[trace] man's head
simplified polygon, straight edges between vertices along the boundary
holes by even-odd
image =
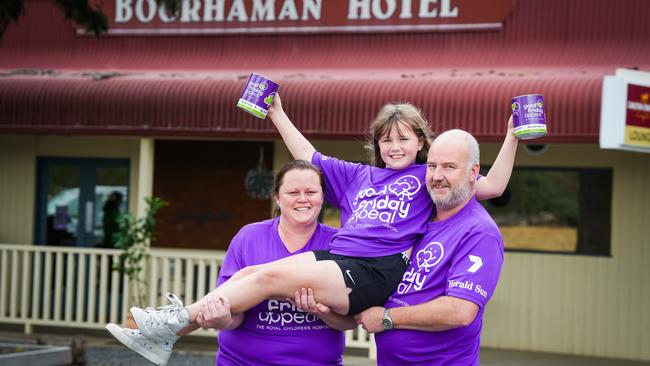
[[[455,129],[444,132],[435,139],[429,151],[427,163],[427,172],[426,177],[427,189],[438,211],[448,211],[465,204],[475,192],[475,185],[479,169],[479,161],[480,157],[478,143],[472,135],[462,130]]]

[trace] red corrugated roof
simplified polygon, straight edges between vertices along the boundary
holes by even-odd
[[[545,93],[551,141],[597,142],[602,78],[618,67],[650,68],[650,24],[645,17],[650,13],[650,1],[640,0],[614,2],[607,0],[516,0],[514,10],[501,31],[442,33],[234,36],[133,37],[92,37],[76,35],[71,25],[60,22],[60,13],[49,0],[27,0],[27,16],[9,30],[0,49],[0,69],[9,70],[24,68],[63,70],[56,76],[0,75],[0,132],[171,135],[222,137],[277,136],[268,122],[257,120],[233,107],[249,72],[258,71],[279,81],[287,111],[305,133],[322,137],[359,137],[365,135],[368,123],[383,103],[391,101],[409,101],[423,108],[436,131],[458,126],[474,133],[482,140],[502,139],[511,96],[527,93]],[[97,81],[82,75],[80,70],[125,71],[127,75]]]

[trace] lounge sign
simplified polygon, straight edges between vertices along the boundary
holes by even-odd
[[[641,71],[624,69],[617,69],[615,76],[605,76],[603,83],[603,89],[601,111],[600,148],[628,150],[650,153],[650,73]]]
[[[650,148],[650,87],[638,85],[628,84],[627,103],[627,111],[625,131],[625,144],[640,146]]]
[[[109,34],[148,34],[152,35],[201,34],[291,33],[382,32],[447,31],[457,30],[499,29],[513,8],[513,0],[493,0],[487,1],[465,0],[183,0],[178,14],[170,14],[158,0],[109,0],[104,2],[103,9],[109,18]]]

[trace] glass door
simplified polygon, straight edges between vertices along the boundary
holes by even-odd
[[[36,243],[47,245],[113,248],[112,235],[117,227],[116,220],[118,213],[127,211],[128,203],[129,161],[123,159],[42,158],[38,158],[38,172],[36,226]]]

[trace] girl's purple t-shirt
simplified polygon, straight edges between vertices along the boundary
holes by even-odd
[[[239,365],[342,365],[342,356],[345,345],[345,338],[343,333],[327,326],[316,316],[298,310],[287,301],[266,300],[245,312],[245,319],[237,329],[219,331],[219,349],[217,355],[218,366]],[[278,233],[278,218],[247,225],[240,230],[231,242],[219,274],[218,284],[223,283],[240,269],[247,266],[261,264],[308,251],[329,249],[329,243],[336,229],[320,224],[309,242],[299,251],[291,253],[287,250]]]
[[[374,336],[377,343],[379,365],[426,365],[431,366],[464,365],[478,366],[480,338],[484,308],[494,291],[499,277],[503,261],[503,241],[497,226],[484,208],[473,198],[464,208],[451,218],[442,221],[429,223],[428,231],[414,248],[411,257],[411,263],[398,287],[389,298],[385,305],[388,308],[418,305],[442,296],[452,296],[470,301],[478,305],[480,309],[473,322],[467,326],[439,332],[431,332],[397,329],[378,333]]]
[[[430,220],[433,209],[433,203],[427,192],[425,181],[426,165],[415,164],[400,170],[374,167],[362,164],[346,162],[314,152],[312,162],[322,170],[325,183],[325,198],[327,202],[341,210],[341,222],[342,226],[334,236],[331,245],[331,252],[335,254],[362,257],[377,257],[391,255],[405,251],[411,247],[426,230],[426,223]]]

